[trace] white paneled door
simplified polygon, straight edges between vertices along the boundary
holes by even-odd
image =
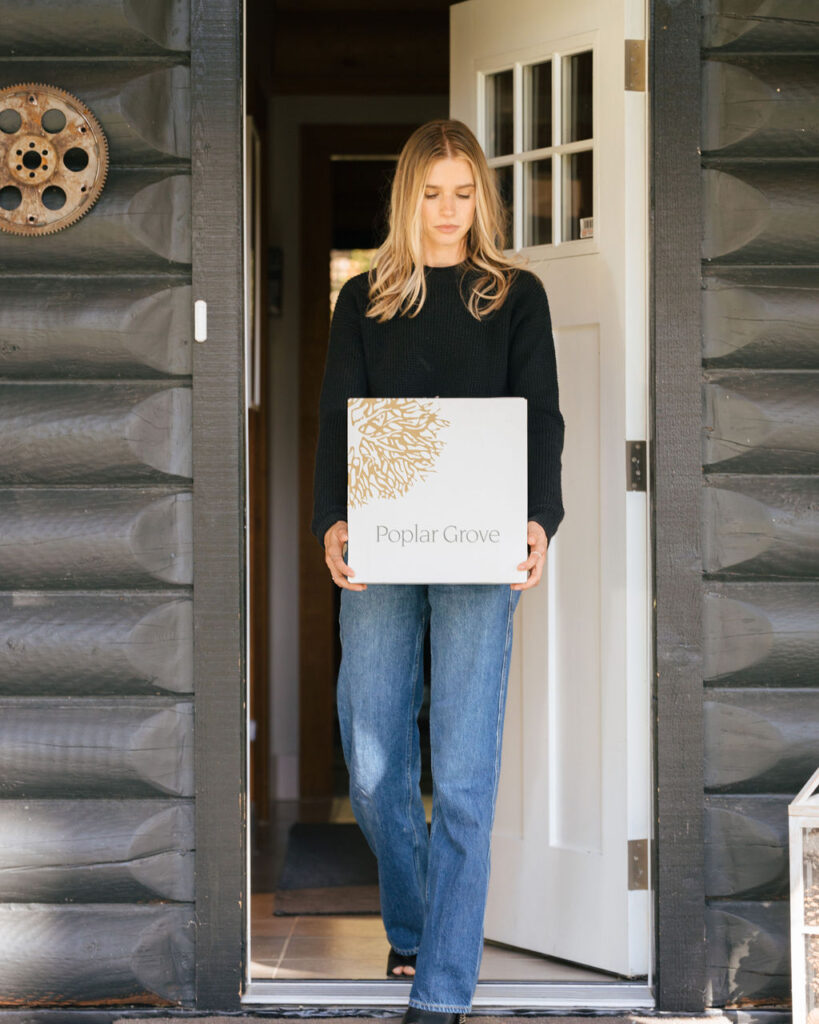
[[[547,570],[540,586],[523,594],[518,611],[504,740],[503,764],[493,841],[486,938],[632,977],[649,974],[651,929],[647,849],[651,826],[648,524],[646,491],[634,489],[627,467],[627,443],[647,438],[647,207],[645,55],[646,19],[642,0],[469,0],[451,7],[451,112],[476,130],[513,212],[508,247],[521,251],[545,285],[552,310],[566,437],[563,464],[565,518],[547,554]]]

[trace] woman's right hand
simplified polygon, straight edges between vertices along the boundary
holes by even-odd
[[[343,546],[348,540],[348,531],[346,521],[338,521],[329,528],[324,535],[325,559],[333,580],[340,588],[350,590],[361,591],[366,589],[367,584],[357,584],[349,582],[347,578],[355,575],[354,571],[348,566],[343,557]]]

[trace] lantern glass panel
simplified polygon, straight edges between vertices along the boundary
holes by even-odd
[[[818,1024],[819,1020],[819,935],[806,935],[805,938],[806,968],[806,1016],[807,1024]]]
[[[806,926],[819,926],[819,828],[805,828],[803,832],[804,907],[804,918]]]

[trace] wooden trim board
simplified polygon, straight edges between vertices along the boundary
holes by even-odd
[[[653,484],[652,526],[655,600],[654,781],[655,809],[655,948],[657,1009],[678,1012],[699,1012],[705,1007],[704,863],[703,834],[703,748],[700,501],[702,474],[700,451],[701,412],[700,267],[701,219],[699,137],[701,124],[700,87],[700,0],[653,0],[651,38],[652,141],[650,155],[653,200],[651,278],[652,332],[650,474]]]
[[[196,804],[196,1008],[226,1011],[240,1008],[245,950],[245,852],[246,792],[244,572],[243,302],[242,5],[230,0],[191,0],[191,79],[192,133],[193,299],[208,303],[208,339],[194,344],[193,403],[195,754]]]

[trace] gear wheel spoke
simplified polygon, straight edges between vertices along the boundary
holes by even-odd
[[[18,235],[48,235],[68,227],[88,212],[101,193],[108,172],[108,150],[106,138],[97,119],[79,99],[59,88],[33,83],[23,83],[0,89],[0,231]]]

